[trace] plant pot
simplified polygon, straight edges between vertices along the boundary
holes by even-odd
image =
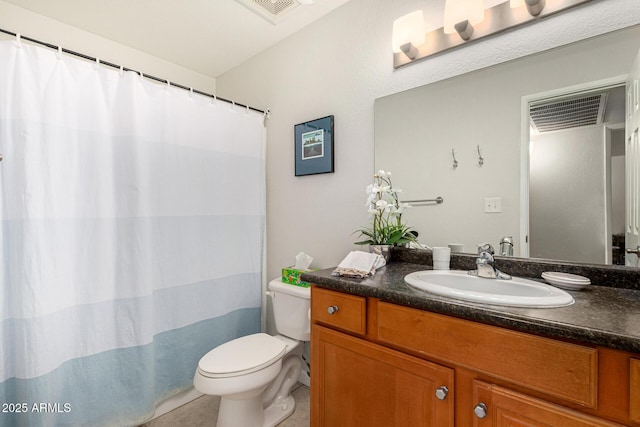
[[[374,253],[380,255],[384,258],[386,262],[390,262],[389,261],[391,254],[391,249],[392,245],[369,245],[369,251],[370,253]]]

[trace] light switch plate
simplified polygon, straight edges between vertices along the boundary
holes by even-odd
[[[498,213],[502,212],[501,207],[501,198],[499,197],[494,197],[490,198],[485,198],[484,201],[484,212],[487,213]]]

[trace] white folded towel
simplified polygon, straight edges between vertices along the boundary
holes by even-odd
[[[360,251],[351,251],[340,263],[336,269],[331,274],[335,276],[343,276],[363,278],[374,275],[376,270],[384,266],[386,263],[385,259],[381,255]]]

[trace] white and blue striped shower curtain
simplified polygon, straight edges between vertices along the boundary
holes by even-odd
[[[67,426],[136,425],[151,415],[157,402],[190,386],[199,358],[219,343],[259,331],[265,206],[265,172],[263,115],[124,72],[14,40],[0,41],[0,152],[4,158],[0,166],[0,426]]]

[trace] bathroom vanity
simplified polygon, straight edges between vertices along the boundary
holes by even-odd
[[[330,276],[332,269],[306,274],[304,279],[312,282],[311,426],[465,426],[640,426],[640,290],[595,286],[586,290],[571,292],[577,302],[569,307],[528,309],[473,304],[435,296],[410,288],[402,280],[409,272],[428,269],[426,265],[404,262],[391,262],[372,278],[361,280]]]

